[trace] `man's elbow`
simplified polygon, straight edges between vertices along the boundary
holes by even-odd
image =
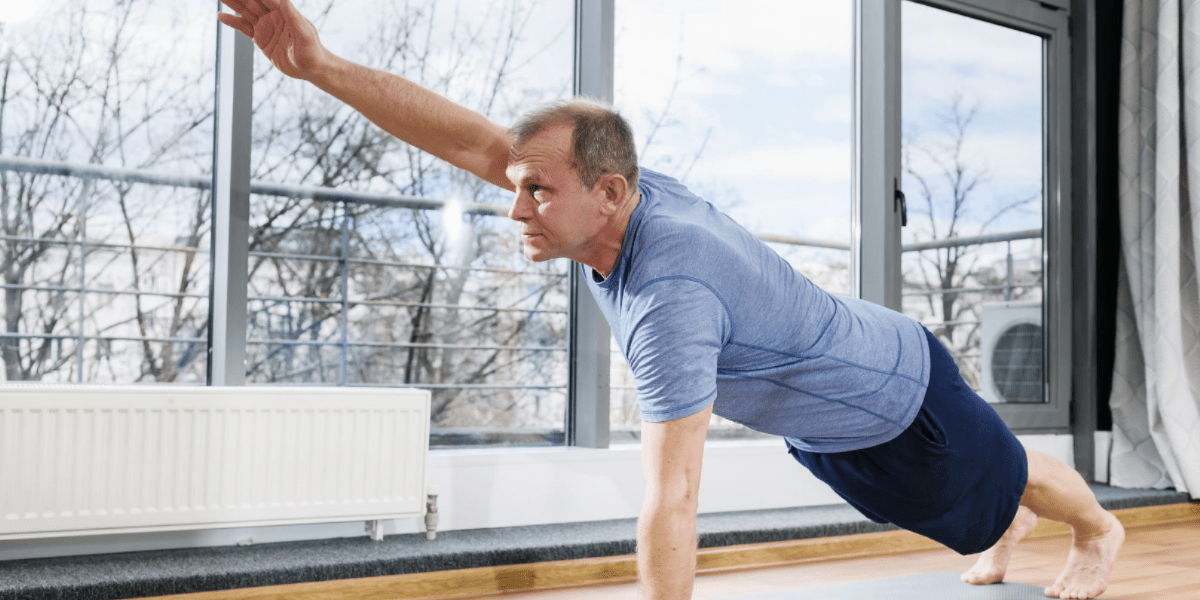
[[[510,141],[507,131],[484,118],[474,135],[461,137],[452,141],[452,146],[447,150],[451,157],[448,161],[497,186],[510,191],[514,189],[512,183],[507,179],[506,172],[509,157]]]

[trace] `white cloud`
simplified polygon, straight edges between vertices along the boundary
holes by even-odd
[[[909,2],[904,4],[902,37],[904,110],[910,114],[926,108],[925,102],[943,102],[955,92],[962,92],[967,98],[981,100],[987,107],[1003,110],[1016,106],[1040,106],[1042,71],[1042,41],[1041,37]]]

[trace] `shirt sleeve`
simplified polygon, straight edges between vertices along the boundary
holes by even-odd
[[[714,402],[717,396],[716,377],[719,352],[731,336],[732,325],[724,302],[707,284],[689,277],[678,276],[658,279],[643,286],[633,297],[630,308],[629,341],[625,353],[635,378],[642,421],[659,422],[679,419],[699,412]]]

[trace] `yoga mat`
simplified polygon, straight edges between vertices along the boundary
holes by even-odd
[[[725,600],[1045,600],[1044,587],[1015,583],[1005,583],[983,586],[975,586],[962,582],[958,572],[939,572],[891,578],[799,587],[790,590],[729,597]]]

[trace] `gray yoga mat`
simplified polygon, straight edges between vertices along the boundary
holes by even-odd
[[[790,590],[729,597],[725,600],[1046,600],[1042,587],[1025,584],[1007,583],[983,586],[975,586],[961,582],[959,572],[940,572],[899,577],[800,587]]]

